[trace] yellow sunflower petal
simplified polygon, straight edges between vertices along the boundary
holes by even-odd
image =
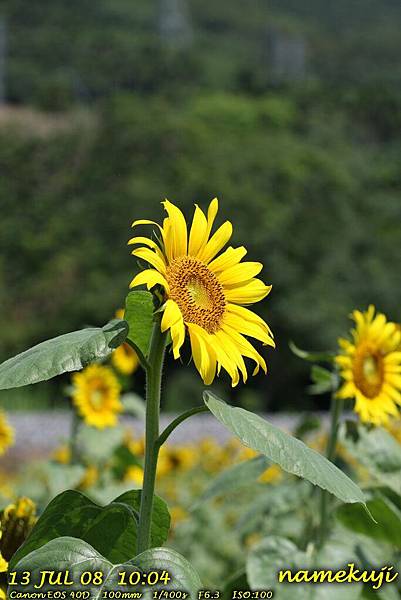
[[[240,333],[257,339],[266,345],[271,345],[269,346],[275,347],[274,341],[264,327],[261,327],[260,324],[247,321],[238,316],[228,312],[224,316],[224,323],[228,325]]]
[[[238,285],[248,281],[253,278],[260,273],[263,267],[262,263],[256,262],[244,262],[231,267],[226,269],[222,272],[218,274],[218,278],[220,282],[223,286],[227,285],[229,286]]]
[[[230,302],[227,306],[227,312],[231,313],[245,320],[260,326],[263,329],[273,338],[273,334],[268,324],[258,315],[254,312],[250,310],[245,307],[235,304],[230,304]]]
[[[135,227],[139,225],[147,225],[149,224],[154,225],[160,229],[161,231],[161,228],[159,224],[151,220],[143,219],[139,219],[141,220],[136,220],[132,223],[131,227]]]
[[[169,201],[167,199],[162,203],[168,215],[170,231],[168,237],[168,242],[165,238],[165,247],[167,255],[170,260],[187,254],[187,225],[183,214],[181,210]]]
[[[158,284],[164,287],[165,291],[169,294],[169,287],[167,282],[164,276],[158,271],[154,269],[146,269],[135,276],[131,282],[129,287],[132,288],[141,285],[146,285],[148,290],[149,290]]]
[[[185,340],[185,327],[183,319],[181,319],[172,326],[170,330],[172,341],[173,353],[174,359],[178,359],[180,355],[180,350]]]
[[[197,256],[197,258],[207,264],[209,262],[215,257],[218,253],[227,243],[231,237],[233,228],[231,222],[227,221],[219,227],[219,228],[208,241],[205,247],[201,250]]]
[[[220,331],[216,332],[215,336],[220,342],[226,353],[230,358],[242,374],[243,378],[243,382],[246,383],[248,374],[246,368],[242,355],[237,346],[234,339],[230,335],[228,331],[221,329]]]
[[[162,332],[163,332],[170,328],[183,319],[182,314],[177,304],[174,300],[168,299],[165,304],[161,324],[161,328]]]
[[[201,376],[205,385],[210,385],[214,379],[216,371],[216,355],[212,346],[206,342],[206,337],[202,333],[203,330],[195,324],[189,323],[187,325],[190,338],[192,354],[193,356],[195,365]]]
[[[266,362],[263,357],[259,354],[248,340],[241,334],[230,326],[226,325],[223,325],[223,329],[234,339],[239,349],[244,356],[251,359],[255,361],[255,368],[253,374],[255,376],[258,372],[260,366],[266,374],[267,370]]]
[[[208,236],[208,225],[206,217],[202,210],[195,204],[195,210],[191,227],[189,239],[188,254],[192,256],[196,256],[200,249],[206,244]]]
[[[260,301],[268,295],[271,290],[272,286],[266,286],[260,279],[254,279],[247,283],[231,289],[225,289],[225,297],[230,302],[240,304],[251,304]]]
[[[157,243],[153,240],[149,238],[142,236],[137,236],[130,239],[127,244],[129,245],[142,244],[149,247],[150,248],[155,250],[160,251],[160,249]]]
[[[166,265],[163,259],[159,256],[153,251],[148,248],[138,248],[133,251],[132,254],[137,257],[147,262],[164,275],[166,275]]]
[[[210,202],[208,209],[207,218],[207,238],[209,238],[215,219],[217,215],[218,209],[218,200],[219,199],[215,198]]]
[[[242,246],[237,248],[229,247],[220,255],[216,258],[210,262],[208,266],[210,270],[216,274],[235,265],[239,263],[246,254],[247,250]]]

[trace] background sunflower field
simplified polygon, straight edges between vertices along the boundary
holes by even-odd
[[[364,491],[375,526],[359,504],[342,504],[319,490],[217,428],[199,415],[161,449],[156,476],[157,506],[168,545],[192,562],[205,587],[222,585],[226,593],[243,585],[258,589],[274,587],[274,566],[293,557],[294,568],[312,561],[355,561],[365,566],[389,563],[401,572],[401,420],[396,416],[401,387],[399,335],[401,286],[399,274],[401,236],[401,4],[395,0],[219,0],[40,0],[3,0],[0,11],[0,362],[47,338],[119,318],[137,262],[127,246],[133,219],[160,219],[162,199],[169,198],[190,218],[194,202],[206,209],[212,198],[219,197],[220,223],[227,218],[234,224],[233,245],[245,245],[249,261],[263,261],[262,279],[273,286],[269,299],[254,308],[273,329],[277,349],[265,352],[269,375],[253,377],[233,389],[223,373],[212,389],[231,405],[264,414],[320,454],[325,454]],[[5,599],[8,565],[29,534],[34,543],[44,519],[56,523],[56,514],[67,514],[73,498],[79,510],[107,511],[110,501],[129,495],[137,503],[144,476],[144,375],[132,346],[126,343],[77,375],[65,374],[51,381],[0,392],[0,600]],[[332,420],[332,453],[327,426],[331,392],[339,389],[341,376],[349,380],[355,355],[359,356],[362,381],[367,357],[386,389],[388,429],[361,424],[348,402],[340,427]],[[163,427],[178,413],[200,404],[204,387],[186,352],[180,361],[167,358],[162,409]],[[373,314],[373,304],[380,316],[362,352],[344,341],[350,356],[337,357],[337,368],[323,352],[338,352],[338,337],[351,339],[349,315],[355,308]],[[377,596],[369,586],[339,588],[343,600],[400,598],[400,587],[390,585]],[[374,359],[386,337],[395,338],[385,378]],[[319,515],[325,500],[328,526],[323,540]],[[335,593],[324,588],[312,600],[336,598]],[[91,542],[102,544],[103,529]],[[287,587],[279,599],[293,598]],[[318,351],[311,355],[298,348]]]

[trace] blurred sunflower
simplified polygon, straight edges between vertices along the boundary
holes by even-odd
[[[70,463],[71,461],[71,450],[70,446],[66,444],[63,444],[56,448],[52,454],[52,459],[56,462],[60,464],[64,464],[65,465]]]
[[[249,336],[274,347],[273,337],[270,328],[259,316],[243,306],[258,302],[267,296],[271,288],[256,278],[264,266],[258,262],[240,262],[247,253],[244,247],[230,247],[217,257],[232,235],[232,225],[228,220],[211,236],[211,232],[218,210],[218,201],[214,198],[209,206],[207,215],[196,205],[189,236],[186,222],[181,210],[167,200],[163,204],[168,216],[164,221],[162,227],[152,221],[144,220],[135,221],[132,225],[150,224],[158,226],[161,236],[157,242],[146,237],[134,237],[128,243],[143,245],[132,251],[133,255],[147,262],[152,267],[141,272],[132,280],[130,287],[146,284],[148,289],[160,284],[164,291],[164,309],[161,326],[162,331],[170,330],[174,358],[178,359],[187,332],[189,335],[194,362],[205,384],[210,384],[223,367],[229,374],[233,385],[237,385],[241,372],[244,383],[248,377],[244,357],[252,359],[255,363],[254,375],[261,367],[266,373],[266,362],[244,336]]]
[[[80,373],[75,373],[72,378],[74,387],[72,398],[75,406],[87,425],[102,429],[116,426],[118,415],[123,409],[120,399],[120,385],[112,370],[108,367],[95,364],[87,367]]]
[[[111,362],[114,368],[118,371],[124,375],[129,375],[135,372],[139,365],[139,360],[137,355],[134,349],[127,343],[124,343],[118,347],[114,351],[111,356]],[[120,319],[124,319],[124,309],[118,309],[115,314],[116,318]]]
[[[15,436],[14,430],[9,423],[6,416],[4,412],[0,411],[0,455],[2,455],[6,452],[8,448],[14,444]]]
[[[141,487],[142,487],[143,483],[144,472],[143,468],[138,465],[132,465],[127,468],[124,479],[126,481],[131,481]]]
[[[1,535],[0,544],[0,551],[4,561],[2,564],[4,566],[6,562],[10,560],[13,555],[20,546],[25,540],[37,520],[36,513],[36,504],[29,498],[25,497],[21,497],[13,503],[8,505],[2,512],[0,516]]]
[[[98,468],[94,465],[88,465],[85,470],[84,474],[82,478],[78,484],[78,487],[85,490],[94,486],[98,482],[99,478],[99,472]]]
[[[338,392],[338,397],[344,399],[355,398],[355,410],[359,415],[362,421],[378,425],[382,425],[388,422],[389,417],[396,417],[399,413],[397,405],[401,403],[401,333],[396,324],[388,321],[384,314],[379,313],[375,314],[375,308],[371,305],[366,312],[354,311],[352,317],[356,325],[351,331],[352,341],[345,339],[339,339],[340,351],[335,360],[340,369],[340,373],[344,381]]]

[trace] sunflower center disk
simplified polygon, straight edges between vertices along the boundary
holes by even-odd
[[[371,349],[366,348],[362,348],[355,358],[354,371],[355,382],[357,386],[364,395],[369,398],[373,398],[377,396],[381,389],[383,382],[383,362],[382,357],[379,353],[375,352]]]
[[[182,257],[172,261],[167,270],[167,279],[170,289],[170,296],[178,305],[182,313],[185,322],[195,323],[210,333],[215,333],[219,328],[225,309],[226,302],[223,289],[216,276],[210,271],[206,265],[197,259],[190,257]]]
[[[90,396],[90,402],[94,410],[98,410],[102,408],[106,394],[106,390],[101,382],[97,382],[92,384],[92,390]]]

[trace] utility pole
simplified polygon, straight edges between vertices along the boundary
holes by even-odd
[[[192,31],[189,14],[188,6],[186,0],[159,0],[159,33],[161,38],[168,47],[175,48],[180,48],[188,46],[192,39]]]

